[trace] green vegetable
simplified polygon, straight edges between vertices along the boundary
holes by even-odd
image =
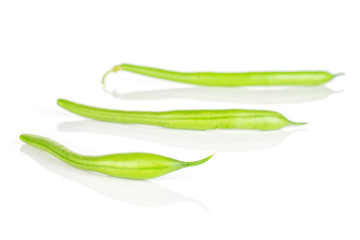
[[[305,85],[307,86],[324,84],[340,74],[333,75],[324,71],[304,71],[282,72],[257,72],[235,73],[224,73],[202,72],[187,73],[171,71],[148,67],[125,64],[121,64],[108,71],[103,77],[102,82],[104,85],[106,76],[110,73],[122,70],[157,78],[192,84],[211,86],[223,86],[227,87],[242,86],[259,86],[282,85]]]
[[[241,110],[237,109],[221,110],[182,110],[162,112],[120,111],[122,110],[110,110],[83,105],[62,99],[57,100],[58,105],[67,110],[74,113],[85,117],[103,121],[122,123],[154,125],[168,128],[200,130],[213,129],[247,129],[270,130],[280,129],[281,128],[288,125],[302,125],[306,123],[298,123],[290,121],[279,113],[271,111],[257,110]]]
[[[132,179],[148,179],[158,177],[177,170],[187,167],[199,165],[209,160],[213,155],[198,161],[190,162],[183,162],[170,158],[154,154],[146,153],[126,153],[95,156],[89,156],[83,155],[73,152],[62,145],[48,138],[40,136],[27,134],[23,134],[19,137],[22,141],[32,146],[50,153],[64,162],[74,167],[82,169],[101,173],[117,177]]]

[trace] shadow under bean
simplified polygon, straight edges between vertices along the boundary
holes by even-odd
[[[81,121],[65,122],[58,124],[58,130],[62,132],[74,132],[111,135],[131,138],[158,143],[170,146],[180,147],[199,150],[227,152],[236,152],[249,151],[269,148],[274,147],[281,143],[290,135],[296,132],[305,131],[300,129],[294,129],[290,126],[285,130],[266,131],[250,130],[214,130],[200,131],[173,129],[169,129],[150,126],[123,124],[97,121],[93,120],[79,120]]]
[[[342,91],[336,91],[323,85],[319,86],[282,86],[252,87],[204,87],[200,86],[183,88],[175,88],[159,90],[143,91],[124,93],[119,92],[115,90],[110,91],[103,86],[103,90],[114,97],[125,100],[152,100],[175,99],[188,99],[206,101],[226,102],[244,104],[278,104],[301,103],[320,100],[324,99],[335,93],[338,93]]]
[[[151,181],[145,180],[133,180],[117,178],[83,170],[75,168],[61,161],[48,153],[39,150],[27,145],[23,145],[20,150],[23,153],[27,155],[47,170],[63,177],[71,180],[91,189],[112,199],[129,204],[144,207],[160,207],[185,202],[195,204],[209,212],[208,208],[202,203],[189,197],[186,197]]]

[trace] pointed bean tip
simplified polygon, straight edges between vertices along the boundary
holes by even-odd
[[[186,166],[194,166],[202,164],[206,162],[215,155],[213,154],[203,159],[196,161],[192,162],[188,162],[187,161]]]
[[[212,158],[215,154],[213,154],[205,158],[200,160],[201,162],[201,164],[206,162]]]
[[[305,122],[295,122],[289,121],[289,124],[292,125],[305,125],[309,123]]]

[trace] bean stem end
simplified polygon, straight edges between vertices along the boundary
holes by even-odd
[[[108,75],[112,72],[116,72],[120,70],[121,70],[121,65],[117,65],[119,66],[115,66],[110,70],[105,73],[102,78],[102,85],[105,85],[105,80],[107,76]]]

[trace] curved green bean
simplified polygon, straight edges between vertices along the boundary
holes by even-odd
[[[122,123],[133,124],[142,124],[159,126],[169,128],[198,130],[217,129],[247,129],[270,130],[280,129],[281,128],[288,125],[302,125],[306,123],[298,123],[290,121],[279,113],[271,111],[259,110],[242,110],[238,109],[218,110],[181,110],[161,112],[130,111],[112,110],[105,109],[88,106],[62,99],[58,99],[57,104],[63,108],[71,112],[79,115],[85,117],[102,121]]]
[[[148,67],[132,65],[130,64],[122,64],[114,67],[105,74],[101,80],[104,85],[106,76],[110,73],[122,70],[144,75],[157,78],[180,82],[208,86],[221,86],[225,87],[248,86],[295,85],[301,85],[308,86],[324,84],[336,76],[340,75],[342,74],[337,74],[333,75],[325,71],[304,71],[282,72],[255,72],[233,73],[196,72],[186,73],[188,72],[178,72]]]
[[[72,166],[80,169],[92,171],[112,176],[131,179],[149,179],[158,177],[183,168],[199,165],[209,160],[213,155],[210,156],[201,160],[190,162],[185,162],[159,155],[147,153],[125,153],[94,156],[81,155],[70,150],[64,146],[48,138],[40,136],[28,134],[23,134],[19,137],[22,141],[32,146],[45,151],[51,154],[66,163]]]

